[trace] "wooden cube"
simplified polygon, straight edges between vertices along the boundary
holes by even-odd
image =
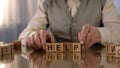
[[[2,47],[0,45],[0,57],[2,54]]]
[[[73,43],[73,52],[81,52],[81,47],[80,43]]]
[[[118,46],[113,43],[109,43],[105,46],[108,47],[106,49],[106,53],[111,54],[115,54],[115,46]]]
[[[55,43],[55,52],[59,53],[62,52],[63,52],[63,43]]]
[[[110,45],[106,44],[106,53],[109,53],[110,51]]]
[[[116,46],[115,49],[116,49],[115,56],[116,54],[116,58],[120,58],[120,46]]]
[[[71,43],[63,43],[64,49],[63,47],[64,51],[65,52],[73,52],[73,44]]]
[[[10,45],[6,44],[2,46],[2,54],[5,55],[12,54],[12,49]]]
[[[46,53],[46,61],[55,61],[55,53]]]
[[[2,47],[4,44],[4,42],[0,42],[0,55],[2,55]]]
[[[14,51],[14,44],[12,43],[7,43],[7,45],[11,46],[12,54]]]
[[[16,40],[14,41],[13,42],[14,46],[14,50],[21,50],[21,41]]]
[[[47,43],[46,46],[46,50],[45,48],[46,52],[55,52],[55,43]]]
[[[55,61],[63,61],[63,53],[55,53]]]

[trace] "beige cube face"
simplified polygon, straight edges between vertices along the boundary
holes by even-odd
[[[55,52],[59,53],[63,52],[63,43],[55,43]]]
[[[111,53],[115,53],[115,46],[111,46],[111,47],[110,50],[111,48]]]
[[[4,46],[2,47],[3,53],[2,51],[3,55],[7,55],[12,54],[12,51],[11,46],[7,45],[9,46]]]
[[[81,52],[81,47],[80,43],[73,43],[73,52]]]
[[[67,53],[72,52],[73,52],[73,44],[71,43],[65,43],[63,44],[64,46],[64,52],[69,52]]]
[[[116,46],[115,48],[116,50],[115,55],[116,53],[116,58],[120,58],[120,46]]]
[[[4,45],[11,46],[12,54],[14,51],[14,44],[12,43],[7,43]]]
[[[46,52],[55,52],[55,43],[47,43],[46,46]]]
[[[116,48],[115,50],[116,45],[112,43],[108,43],[106,46],[106,53],[111,54],[115,54]]]
[[[109,53],[110,51],[110,45],[106,45],[106,53]]]
[[[15,44],[11,45],[12,52],[14,52],[14,45]]]

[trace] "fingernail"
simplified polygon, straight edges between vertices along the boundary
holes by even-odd
[[[85,42],[81,41],[80,44],[83,44]]]
[[[45,49],[45,46],[43,46],[43,49]]]

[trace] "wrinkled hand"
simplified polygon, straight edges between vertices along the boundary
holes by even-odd
[[[84,24],[86,25],[83,25],[82,29],[78,34],[78,38],[80,42],[83,46],[83,49],[86,49],[92,46],[93,44],[101,41],[101,36],[99,31],[96,27],[89,24]]]
[[[35,49],[41,49],[41,48],[45,49],[45,45],[47,41],[48,42],[53,43],[54,42],[54,38],[53,35],[49,34],[46,30],[41,30],[39,31],[38,31],[32,35],[32,36],[28,38],[27,42],[29,47],[31,47]]]

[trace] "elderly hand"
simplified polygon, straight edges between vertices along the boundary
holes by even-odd
[[[80,42],[83,46],[83,47],[81,48],[86,49],[90,47],[94,44],[101,41],[101,36],[99,31],[96,27],[89,24],[84,24],[86,25],[83,25],[81,32],[78,33],[78,38]]]
[[[30,37],[28,38],[27,42],[29,47],[31,47],[38,50],[38,49],[42,49],[41,48],[45,49],[45,46],[46,42],[50,42],[53,43],[54,42],[54,38],[53,35],[49,34],[46,30],[41,30],[35,33]]]

